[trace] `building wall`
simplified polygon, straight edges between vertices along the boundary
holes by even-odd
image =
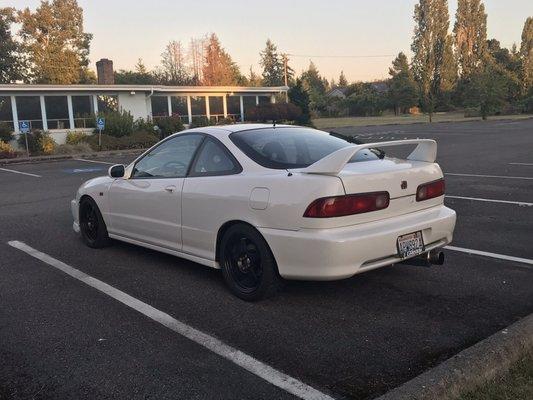
[[[151,104],[149,100],[145,94],[141,92],[135,92],[135,94],[124,92],[120,92],[118,95],[118,101],[119,107],[130,112],[135,119],[141,118],[146,120],[150,116],[151,112]]]

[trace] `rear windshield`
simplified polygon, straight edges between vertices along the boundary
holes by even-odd
[[[264,167],[278,169],[305,168],[328,155],[344,147],[353,146],[353,144],[337,137],[331,136],[327,133],[313,129],[298,127],[291,128],[283,127],[272,127],[238,132],[231,134],[230,138],[237,147],[253,160]],[[377,155],[370,151],[361,151],[349,162],[378,159]]]

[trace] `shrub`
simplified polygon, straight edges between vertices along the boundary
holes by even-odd
[[[72,145],[76,145],[82,143],[86,143],[87,141],[88,136],[86,133],[78,131],[71,131],[67,132],[66,140],[66,144]]]
[[[155,132],[154,128],[157,124],[150,120],[145,120],[142,118],[138,118],[134,123],[134,131],[136,132],[138,131]]]
[[[81,143],[75,144],[64,144],[56,146],[54,150],[54,154],[85,154],[90,153],[93,151],[91,147],[88,143],[82,142]]]
[[[47,132],[43,132],[39,130],[35,130],[25,135],[26,134],[20,134],[17,140],[20,147],[25,150],[26,148],[26,137],[27,135],[28,147],[30,155],[37,155],[50,154],[53,152],[56,145],[55,141],[51,138]]]
[[[103,134],[101,136],[101,150],[107,151],[109,150],[132,149],[140,149],[150,147],[159,141],[155,134],[147,132],[136,132],[131,135],[118,138]],[[98,141],[98,134],[95,134],[88,137],[87,141],[91,148],[97,151],[99,150]]]
[[[193,116],[192,119],[192,123],[190,124],[190,128],[201,127],[208,126],[211,124],[210,123],[206,116]]]
[[[164,138],[174,133],[184,130],[184,126],[179,116],[172,116],[170,117],[162,117],[157,120],[157,125],[161,133],[161,138]]]
[[[103,131],[104,134],[115,137],[120,137],[129,135],[133,133],[134,123],[133,117],[131,113],[127,111],[122,110],[118,111],[115,111],[99,114],[99,117],[105,117],[105,128]]]
[[[13,133],[11,128],[8,124],[4,123],[0,123],[0,141],[7,143],[9,143],[12,139],[13,141]]]
[[[235,122],[235,120],[231,117],[225,117],[227,118],[222,118],[217,121],[216,124],[217,125],[227,125],[234,124]]]
[[[0,141],[0,158],[14,158],[17,156],[17,152],[15,151],[11,145],[3,141]]]

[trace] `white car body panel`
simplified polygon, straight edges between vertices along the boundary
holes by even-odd
[[[75,230],[79,232],[78,207],[82,196],[90,196],[97,203],[108,229],[110,237],[188,259],[210,267],[219,268],[217,257],[217,237],[226,224],[238,221],[250,224],[261,233],[272,250],[280,275],[285,278],[327,280],[345,278],[361,272],[398,262],[396,243],[398,236],[422,230],[426,251],[443,246],[452,241],[456,213],[443,205],[443,196],[420,202],[415,199],[418,185],[443,178],[441,168],[433,162],[436,156],[436,143],[430,140],[409,140],[400,143],[417,145],[409,160],[389,159],[356,162],[347,164],[354,153],[383,144],[352,146],[337,151],[337,157],[327,156],[306,168],[286,170],[269,169],[258,164],[242,152],[229,137],[232,132],[270,127],[263,125],[244,124],[219,127],[196,128],[176,134],[196,132],[215,137],[230,151],[242,167],[242,172],[230,175],[148,179],[130,179],[134,166],[149,150],[127,167],[124,178],[99,177],[88,181],[80,187],[71,205]],[[303,214],[310,203],[319,198],[388,190],[390,194],[390,205],[383,210],[335,218],[304,218]],[[406,190],[400,187],[401,180],[409,182]],[[397,146],[400,142],[390,142],[387,146]]]

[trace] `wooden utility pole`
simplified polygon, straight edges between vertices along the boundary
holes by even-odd
[[[282,56],[283,60],[284,68],[284,83],[287,88],[288,84],[288,55],[284,53]],[[286,96],[286,101],[288,104],[288,91],[285,92]]]

